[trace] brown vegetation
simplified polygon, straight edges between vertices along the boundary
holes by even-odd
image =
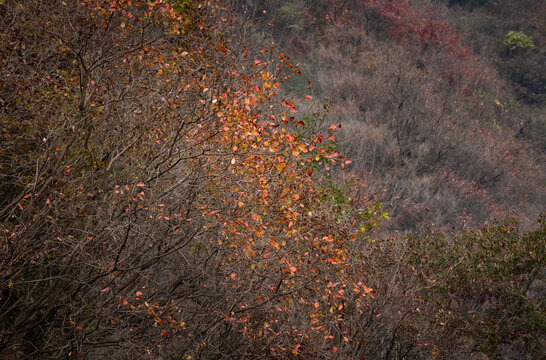
[[[471,231],[464,228],[517,209],[526,222],[544,206],[541,137],[519,129],[525,113],[510,107],[510,95],[489,64],[462,44],[461,36],[435,6],[399,1],[272,1],[264,13],[257,2],[245,1],[253,21],[266,21],[264,29],[244,18],[237,22],[234,10],[244,9],[239,1],[135,0],[0,1],[0,292],[0,359],[414,359],[539,358],[545,344],[544,263],[545,218],[524,233],[517,217]],[[301,79],[299,67],[280,49],[258,42],[266,29],[316,73],[314,84]],[[332,100],[320,104],[314,100],[326,93]],[[450,232],[421,227],[430,222]],[[385,224],[387,204],[394,219]],[[420,229],[405,235],[391,231]],[[268,15],[281,23],[270,27]]]
[[[276,22],[278,31],[274,36],[296,57],[313,81],[315,98],[327,96],[332,107],[328,120],[342,124],[344,151],[354,161],[350,169],[387,194],[382,200],[390,205],[393,229],[410,230],[430,223],[448,230],[470,226],[512,213],[520,213],[524,224],[529,225],[544,207],[544,124],[541,97],[542,70],[536,68],[543,60],[543,44],[538,17],[529,23],[526,18],[545,11],[540,2],[529,1],[529,7],[519,6],[515,17],[508,2],[482,7],[468,1],[465,7],[446,7],[446,2],[396,1],[279,1],[266,4],[252,1],[258,14],[263,7],[270,16],[266,21]],[[511,29],[523,30],[533,37],[536,46],[505,55],[506,47],[503,43],[506,33]],[[288,16],[286,12],[302,8],[301,16]],[[533,100],[520,94],[533,88]],[[301,86],[295,83],[292,90],[301,93]],[[516,72],[529,81],[515,79]],[[472,30],[468,35],[457,29]]]

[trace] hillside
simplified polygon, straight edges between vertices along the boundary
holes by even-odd
[[[523,4],[506,1],[355,1],[289,1],[278,0],[265,3],[258,1],[239,1],[240,7],[262,25],[255,29],[256,39],[270,39],[278,42],[301,68],[313,84],[312,95],[327,102],[331,108],[325,123],[341,124],[343,152],[353,161],[349,171],[362,178],[371,193],[378,193],[382,202],[388,204],[394,221],[387,225],[393,230],[414,230],[426,225],[438,226],[448,231],[469,227],[515,213],[521,216],[525,224],[531,224],[544,209],[545,113],[546,55],[544,51],[544,19],[546,9],[542,1],[527,1]],[[289,94],[304,97],[306,80],[291,82]]]
[[[497,64],[487,48],[495,33],[463,37],[460,32],[478,29],[476,22],[453,22],[461,13],[482,11],[495,20],[508,10],[477,3],[351,1],[91,0],[0,0],[0,360],[32,359],[536,359],[544,353],[546,322],[544,279],[546,225],[544,207],[543,76],[530,77],[543,57],[539,26],[520,28],[533,43],[517,32],[508,37]],[[509,70],[520,56],[529,59],[519,77]]]

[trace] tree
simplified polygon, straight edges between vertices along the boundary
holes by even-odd
[[[29,0],[22,4],[2,3],[3,73],[1,211],[1,353],[11,356],[56,358],[74,355],[93,358],[106,355],[132,358],[277,356],[286,353],[324,354],[332,351],[331,338],[338,337],[356,318],[373,292],[360,281],[364,269],[350,265],[354,240],[362,233],[359,229],[383,214],[379,207],[367,211],[350,208],[355,217],[340,214],[325,195],[331,191],[312,170],[346,161],[314,136],[303,136],[291,114],[297,110],[290,100],[274,101],[284,73],[299,72],[285,55],[272,48],[253,53],[239,40],[230,10],[216,1],[113,1],[87,0],[49,4]],[[359,300],[361,308],[344,316],[346,303]]]

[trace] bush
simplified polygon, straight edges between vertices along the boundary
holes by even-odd
[[[508,49],[512,51],[520,49],[523,50],[533,48],[534,44],[532,38],[522,32],[510,31],[505,35],[504,44]]]
[[[491,358],[508,358],[533,359],[541,356],[546,328],[546,312],[543,287],[546,254],[543,241],[546,236],[546,221],[542,216],[538,229],[524,233],[518,232],[519,223],[515,218],[471,232],[462,233],[450,239],[441,234],[433,233],[409,238],[410,255],[408,265],[415,268],[420,277],[421,284],[418,293],[434,310],[434,316],[473,353],[482,353]]]
[[[29,0],[23,5],[6,1],[0,4],[1,29],[4,40],[1,44],[0,171],[0,357],[38,358],[206,358],[273,358],[301,354],[317,359],[333,353],[334,331],[345,331],[360,313],[344,313],[345,303],[364,300],[371,291],[361,282],[353,288],[351,279],[362,278],[364,269],[351,265],[357,237],[382,214],[379,206],[368,211],[355,209],[335,184],[322,182],[317,169],[338,164],[344,159],[312,133],[300,134],[292,113],[297,111],[293,102],[274,100],[287,72],[297,71],[286,57],[269,48],[258,50],[246,47],[229,11],[218,2],[94,0],[48,2]]]
[[[400,237],[374,241],[362,245],[363,250],[357,261],[367,269],[366,283],[375,289],[373,298],[368,299],[366,310],[352,333],[354,340],[343,346],[343,350],[354,358],[393,359],[478,359],[482,358],[501,359],[540,359],[545,342],[546,312],[544,297],[544,268],[546,257],[543,241],[546,235],[545,220],[541,217],[538,229],[522,233],[517,219],[510,219],[473,231],[464,231],[451,236],[433,229]]]

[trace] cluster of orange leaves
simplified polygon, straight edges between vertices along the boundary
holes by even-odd
[[[119,39],[131,38],[139,23],[153,22],[173,37],[197,30],[213,39],[203,47],[168,46],[164,43],[146,43],[139,49],[129,52],[118,66],[121,72],[148,71],[159,90],[155,102],[149,105],[155,115],[145,122],[147,151],[139,155],[145,160],[164,150],[168,144],[183,143],[189,158],[188,164],[197,172],[205,168],[198,198],[193,205],[206,221],[205,227],[218,229],[218,237],[210,240],[210,246],[221,248],[221,264],[225,274],[219,285],[232,289],[231,310],[217,315],[250,339],[266,339],[273,353],[300,353],[305,342],[324,342],[323,348],[337,353],[337,348],[327,344],[334,337],[349,342],[350,318],[359,314],[375,292],[362,283],[365,269],[359,268],[354,245],[360,224],[336,217],[336,208],[323,196],[328,190],[308,163],[315,162],[324,167],[350,162],[322,144],[319,136],[309,138],[298,133],[298,124],[294,118],[296,107],[292,101],[275,99],[286,73],[299,74],[299,70],[289,62],[288,57],[272,48],[265,48],[248,64],[246,50],[237,64],[225,65],[233,49],[198,16],[192,17],[165,1],[113,0],[80,0],[98,24],[106,23],[113,14],[120,17],[117,30]],[[169,181],[154,185],[146,179],[136,179],[133,185],[116,186],[111,189],[113,200],[128,197],[127,213],[133,206],[149,211],[154,221],[172,223],[173,232],[190,221],[180,213],[169,213],[164,204],[149,205],[150,193],[167,189],[180,180],[174,175]],[[173,313],[180,310],[166,305],[142,303],[139,293],[135,300],[120,298],[120,304],[131,311],[145,307],[165,338],[170,335],[169,327],[185,329],[185,324],[175,320]],[[94,69],[92,63],[87,70],[96,72],[96,79],[90,81],[88,92],[95,93],[89,112],[99,117],[103,107],[101,77],[108,78],[110,69]],[[200,8],[221,9],[215,1],[194,2]],[[193,105],[193,115],[180,119],[178,109]],[[131,80],[123,77],[122,82],[130,89]],[[356,309],[350,314],[344,310],[349,306]],[[221,20],[228,23],[234,20],[226,17]],[[184,84],[173,82],[182,77]],[[162,169],[172,165],[166,161]]]
[[[147,47],[139,58],[141,64],[154,69],[157,82],[167,86],[173,74],[191,70],[198,66],[211,67],[209,73],[189,78],[183,92],[198,94],[202,107],[199,117],[211,119],[200,123],[185,135],[185,140],[201,146],[211,181],[206,186],[206,201],[199,205],[210,226],[221,225],[221,236],[210,241],[224,249],[225,278],[221,285],[235,289],[240,298],[225,300],[233,303],[231,313],[219,314],[250,338],[270,338],[272,352],[290,351],[297,356],[303,340],[322,337],[326,341],[340,336],[333,333],[344,329],[342,337],[348,342],[345,314],[345,308],[350,301],[358,311],[375,292],[362,283],[363,270],[355,266],[351,244],[356,238],[356,230],[334,218],[330,204],[323,202],[321,196],[326,190],[306,163],[310,159],[326,166],[335,163],[344,164],[340,155],[299,134],[292,113],[297,112],[294,103],[285,99],[281,103],[284,110],[278,108],[277,92],[283,80],[283,68],[293,73],[299,72],[284,54],[278,54],[274,48],[262,49],[261,56],[269,54],[270,58],[236,65],[228,75],[240,86],[235,89],[218,87],[219,72],[214,61],[219,53],[227,54],[226,44],[218,41],[215,48],[171,49]],[[187,31],[193,25],[166,2],[160,0],[143,5],[134,0],[132,6],[149,6],[143,16],[154,19],[175,34]],[[106,16],[114,10],[132,18],[131,1],[107,1],[94,9]],[[159,325],[181,326],[167,312],[156,305],[145,304]],[[160,146],[172,129],[172,118],[162,118],[150,139]],[[173,110],[184,105],[183,94],[163,99]],[[156,221],[187,221],[179,214],[163,214]],[[213,2],[203,2],[199,6],[219,6]],[[203,157],[194,162],[194,166],[203,166]],[[122,298],[122,303],[130,309],[135,307]],[[196,120],[188,118],[183,120],[190,125]],[[201,20],[197,20],[199,29],[203,27]],[[160,313],[171,321],[160,319]],[[289,343],[274,339],[290,339]],[[254,316],[258,310],[262,316]],[[164,337],[169,334],[162,329]],[[96,5],[97,1],[87,1]]]

